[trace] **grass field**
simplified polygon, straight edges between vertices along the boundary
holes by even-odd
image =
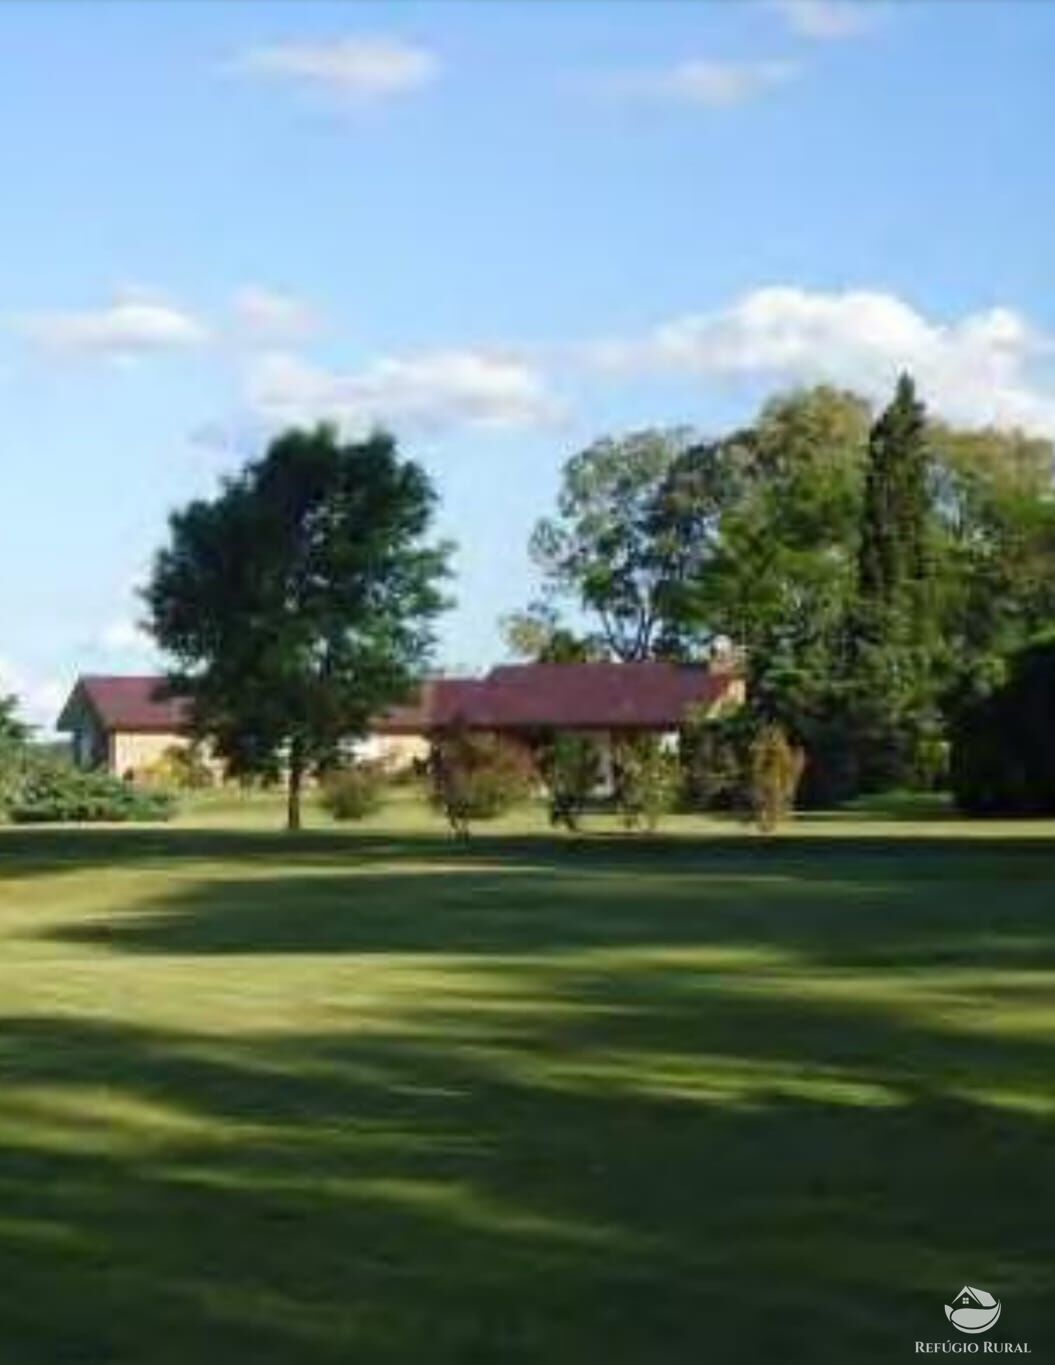
[[[462,848],[405,806],[357,831],[273,832],[274,803],[210,803],[181,828],[0,831],[0,1360],[5,1365],[271,1365],[569,1362],[894,1362],[950,1334],[942,1306],[965,1282],[989,1288],[1005,1305],[989,1340],[1030,1340],[1033,1360],[1055,1355],[1055,826],[970,826],[942,819],[816,819],[772,841],[726,826],[677,821],[665,838],[549,839],[539,821],[501,826]]]

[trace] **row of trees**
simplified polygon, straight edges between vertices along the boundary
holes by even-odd
[[[694,739],[703,783],[750,751],[751,735],[784,733],[791,753],[806,751],[803,799],[816,805],[884,787],[934,784],[944,775],[949,736],[972,742],[1000,711],[981,704],[1006,674],[1006,660],[1055,619],[1055,528],[1051,445],[1016,432],[958,430],[929,418],[907,375],[879,417],[855,394],[821,387],[774,399],[748,427],[706,441],[687,429],[652,430],[597,442],[566,463],[556,514],[537,526],[530,546],[546,587],[542,598],[506,624],[514,651],[537,658],[702,659],[722,640],[746,663],[749,705],[746,716]],[[170,686],[190,700],[194,729],[211,743],[235,776],[288,780],[288,824],[298,827],[304,776],[336,769],[374,714],[406,696],[428,666],[436,618],[444,608],[450,547],[431,535],[436,496],[426,474],[383,433],[348,443],[326,426],[284,434],[218,492],[174,514],[145,595],[147,626],[173,664]],[[9,705],[0,709],[0,747],[16,725]]]
[[[1015,431],[961,431],[929,418],[909,376],[903,376],[889,405],[874,419],[866,401],[853,394],[821,386],[767,403],[752,425],[709,441],[683,429],[645,431],[598,442],[567,462],[555,515],[537,526],[530,546],[547,588],[544,597],[505,623],[511,648],[525,656],[701,659],[723,638],[742,652],[748,676],[749,714],[756,726],[778,724],[809,756],[801,795],[814,805],[893,786],[931,785],[942,779],[956,722],[1005,675],[1006,659],[1055,619],[1055,516],[1051,443]]]

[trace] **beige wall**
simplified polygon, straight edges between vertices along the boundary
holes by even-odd
[[[190,747],[186,735],[175,733],[127,732],[112,732],[108,738],[108,750],[107,765],[110,772],[119,777],[123,777],[130,773],[136,775],[156,764],[172,748],[184,749]],[[216,780],[222,780],[224,773],[222,763],[210,755],[207,744],[200,747],[202,759],[212,770]]]
[[[424,735],[406,735],[372,734],[355,744],[356,755],[363,760],[382,764],[386,768],[394,772],[406,770],[416,761],[424,761],[429,757],[430,741]]]
[[[187,746],[187,739],[177,733],[144,733],[114,732],[109,735],[108,766],[113,775],[123,777],[129,773],[136,773],[155,764],[169,748]]]

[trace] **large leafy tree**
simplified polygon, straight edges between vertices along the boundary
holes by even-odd
[[[171,517],[169,543],[159,552],[145,597],[150,629],[161,647],[176,660],[169,685],[190,699],[195,730],[211,739],[233,773],[288,778],[288,826],[298,828],[304,775],[333,763],[348,740],[363,733],[379,710],[404,696],[428,661],[434,620],[445,604],[441,589],[449,547],[427,540],[435,499],[429,480],[417,464],[399,457],[393,438],[380,432],[361,442],[343,442],[333,428],[322,426],[312,430],[293,430],[276,439],[263,457],[226,482],[216,499],[195,501]]]
[[[801,797],[823,804],[864,788],[929,779],[940,756],[945,721],[973,676],[984,684],[1004,656],[1055,619],[1055,508],[1052,443],[1012,431],[958,431],[930,420],[909,376],[903,376],[889,405],[874,420],[868,403],[854,394],[823,386],[782,395],[767,403],[751,425],[704,442],[679,429],[600,441],[567,465],[557,517],[537,530],[534,549],[551,585],[595,612],[607,650],[617,657],[699,658],[716,635],[732,638],[747,659],[749,696],[755,723],[779,723],[809,754]],[[560,644],[556,617],[547,609],[520,617],[520,643],[532,657]]]
[[[951,785],[958,805],[970,813],[990,815],[1049,815],[1055,812],[1055,639],[1047,633],[1011,655],[1003,669],[1003,677],[961,699],[951,725]]]
[[[596,619],[606,650],[616,658],[629,661],[651,656],[662,626],[661,592],[670,572],[663,542],[656,537],[653,519],[657,489],[690,438],[684,430],[644,430],[616,439],[602,439],[571,458],[565,466],[556,517],[544,519],[536,527],[531,540],[531,554],[552,591],[576,602]]]
[[[1022,646],[1055,619],[1055,500],[1052,495],[1053,451],[1051,442],[1016,431],[986,430],[963,432],[936,423],[931,428],[936,565],[946,672],[958,687],[972,676],[989,674],[994,662]]]

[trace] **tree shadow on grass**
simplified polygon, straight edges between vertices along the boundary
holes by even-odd
[[[0,879],[12,880],[99,868],[182,865],[187,863],[249,860],[264,869],[302,866],[345,868],[405,862],[451,866],[529,866],[542,870],[566,868],[645,868],[658,865],[668,869],[796,870],[820,880],[843,876],[845,867],[866,864],[919,878],[945,878],[951,859],[967,873],[989,877],[1012,864],[1024,875],[1048,876],[1055,856],[1055,836],[1031,834],[970,837],[945,831],[936,820],[927,832],[903,836],[885,833],[825,835],[819,823],[804,837],[767,837],[720,825],[697,836],[590,831],[578,837],[546,833],[510,835],[485,829],[467,843],[455,840],[442,830],[409,834],[337,829],[299,832],[158,827],[94,827],[0,828]]]
[[[725,847],[719,857],[673,849],[670,856],[584,851],[545,856],[518,846],[459,859],[421,857],[379,866],[368,857],[355,862],[264,865],[252,876],[181,879],[173,889],[94,918],[47,929],[48,937],[131,953],[176,954],[388,954],[501,955],[589,949],[753,949],[841,967],[1039,969],[1055,966],[1055,924],[1051,914],[1055,863],[1037,850],[909,850],[894,858],[870,849],[834,859],[824,850],[770,849],[759,855]]]
[[[1050,1013],[994,1029],[983,1010],[1017,1000],[1049,1010],[1053,942],[1050,846],[921,841],[876,849],[872,842],[552,845],[546,840],[484,841],[464,851],[436,841],[322,837],[318,850],[291,855],[283,840],[246,842],[246,867],[195,870],[183,860],[233,856],[242,842],[122,844],[129,866],[181,867],[169,894],[46,931],[109,955],[208,956],[278,954],[344,954],[365,979],[408,962],[421,984],[349,1010],[347,1027],[221,1037],[60,1018],[7,1020],[0,1031],[0,1284],[4,1365],[292,1365],[611,1361],[615,1365],[693,1362],[890,1362],[949,1334],[942,1306],[964,1281],[988,1287],[1006,1306],[992,1339],[1051,1341],[1055,1271],[1049,1228],[1055,1190]]]
[[[950,1077],[987,1087],[1035,1085],[1051,1049],[1012,1040],[997,1048],[830,1002],[776,1002],[653,970],[574,978],[547,964],[522,964],[493,971],[500,1000],[532,991],[541,1009],[412,1011],[388,1031],[220,1038],[51,1019],[8,1021],[0,1038],[0,1273],[4,1297],[4,1361],[19,1365],[105,1360],[110,1365],[312,1365],[332,1362],[633,1362],[885,1362],[913,1352],[913,1341],[947,1336],[942,1305],[966,1278],[1005,1298],[1007,1336],[1045,1341],[1054,1279],[1049,1226],[1055,1183],[1049,1115],[997,1107],[957,1090]]]

